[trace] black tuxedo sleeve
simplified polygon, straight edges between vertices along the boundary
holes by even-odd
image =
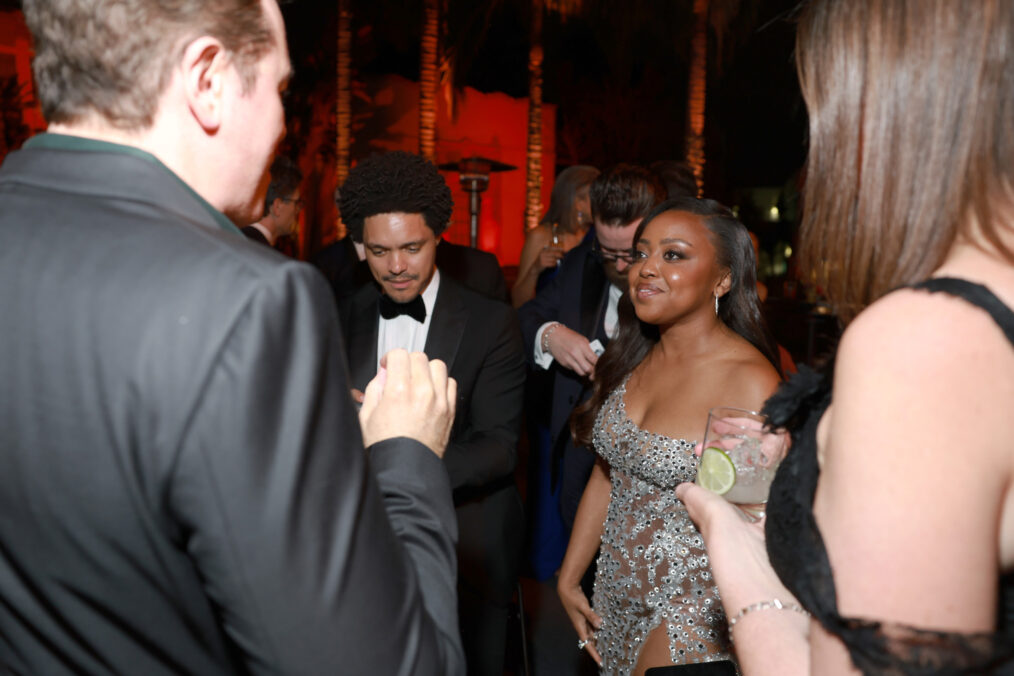
[[[454,538],[455,518],[445,471],[439,459],[423,445],[408,439],[392,439],[371,449],[371,472],[350,396],[334,308],[322,279],[308,266],[292,264],[276,268],[271,278],[259,281],[209,364],[190,365],[206,374],[182,438],[166,498],[177,537],[199,571],[208,595],[250,673],[257,674],[455,674],[465,672],[456,623]]]
[[[453,489],[479,487],[512,474],[517,463],[517,444],[523,405],[523,396],[525,373],[524,352],[515,312],[508,305],[496,303],[496,315],[482,317],[483,331],[489,331],[487,351],[473,386],[463,427],[454,431],[445,455],[445,462]],[[465,335],[464,340],[481,345],[481,337]]]
[[[566,278],[573,273],[572,266],[562,267],[554,278],[530,300],[521,306],[518,311],[518,316],[521,328],[526,358],[531,365],[535,368],[534,359],[535,339],[540,327],[547,322],[560,320],[561,309],[565,292]],[[578,299],[571,299],[576,303]]]

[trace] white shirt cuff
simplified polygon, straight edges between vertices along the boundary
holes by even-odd
[[[550,352],[544,352],[542,349],[542,337],[546,329],[552,325],[560,323],[555,321],[550,321],[541,325],[536,334],[535,339],[535,343],[533,353],[533,361],[539,367],[545,370],[549,368],[555,359]]]

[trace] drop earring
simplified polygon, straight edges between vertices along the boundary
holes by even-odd
[[[719,298],[717,294],[716,293],[714,297],[715,299],[715,312],[716,318],[719,314]]]

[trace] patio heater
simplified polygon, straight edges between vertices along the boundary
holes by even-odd
[[[491,159],[474,156],[449,163],[439,165],[438,169],[458,172],[461,185],[464,190],[469,193],[470,229],[470,245],[474,248],[478,247],[479,216],[481,209],[481,195],[488,187],[491,173],[513,170],[518,167]]]

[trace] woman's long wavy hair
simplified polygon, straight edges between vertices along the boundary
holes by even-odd
[[[731,282],[729,290],[719,301],[719,319],[727,326],[752,344],[770,361],[777,371],[781,373],[777,347],[762,316],[756,289],[756,265],[752,243],[747,230],[726,207],[713,200],[682,197],[663,202],[645,217],[635,233],[634,242],[639,241],[647,225],[663,213],[674,211],[687,212],[701,217],[711,236],[719,266],[730,270]],[[576,444],[590,446],[595,417],[608,396],[647,355],[659,339],[658,327],[638,320],[628,294],[623,294],[618,305],[619,331],[596,363],[592,397],[575,409],[571,419],[571,433]]]

